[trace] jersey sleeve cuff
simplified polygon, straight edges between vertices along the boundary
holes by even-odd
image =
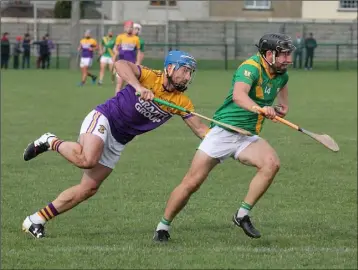
[[[141,78],[142,72],[140,65],[137,65],[139,73],[138,80]]]
[[[194,114],[189,113],[187,114],[183,116],[182,115],[182,119],[187,119],[195,115],[192,115]]]

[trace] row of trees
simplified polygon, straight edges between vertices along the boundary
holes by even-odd
[[[56,3],[54,9],[54,17],[57,18],[66,19],[71,18],[71,15],[72,1],[56,1]],[[80,1],[80,15],[82,19],[84,16],[85,8],[88,6],[93,4],[93,1]]]

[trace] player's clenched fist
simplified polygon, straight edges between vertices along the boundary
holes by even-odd
[[[286,113],[287,115],[288,110],[288,106],[281,104],[274,106],[274,108],[276,112],[277,115],[282,118],[285,117]]]
[[[274,108],[275,107],[268,106],[264,106],[266,107],[263,107],[265,117],[269,118],[270,119],[274,119],[276,116],[276,112]]]

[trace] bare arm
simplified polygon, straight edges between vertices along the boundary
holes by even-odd
[[[237,105],[246,110],[255,112],[253,109],[254,106],[258,106],[249,96],[248,94],[251,88],[251,85],[248,84],[243,82],[236,82],[234,86],[233,96],[233,100]]]
[[[139,50],[137,54],[136,64],[139,65],[141,65],[143,61],[144,57],[144,53],[143,52]]]
[[[194,115],[186,119],[183,119],[187,125],[188,125],[195,135],[201,139],[203,139],[209,130],[208,126],[201,122],[200,118]]]
[[[125,81],[130,85],[139,93],[140,93],[141,98],[145,100],[151,100],[154,98],[154,94],[151,90],[147,89],[140,84],[139,80],[140,76],[140,72],[137,65],[134,64],[125,60],[120,60],[116,62],[115,61],[114,68],[115,70],[118,75]]]
[[[117,58],[118,54],[118,47],[116,44],[113,48],[113,52],[112,61],[115,62]]]
[[[125,60],[119,60],[115,62],[114,66],[117,73],[121,78],[136,89],[139,89],[141,86],[139,80],[140,73],[137,65],[134,64]]]
[[[233,97],[233,101],[239,106],[244,109],[248,111],[256,112],[257,111],[253,108],[256,106],[260,106],[254,102],[249,96],[248,94],[252,86],[248,84],[243,82],[236,82],[234,86]],[[265,106],[264,108],[266,112],[265,116],[271,119],[273,119],[276,115],[276,114],[275,110],[271,107],[269,107]]]
[[[277,96],[277,102],[280,107],[280,110],[278,111],[277,112],[280,117],[284,117],[287,114],[288,110],[288,85],[286,84],[279,92]]]
[[[99,45],[99,54],[102,55],[104,51],[104,49],[101,43]]]

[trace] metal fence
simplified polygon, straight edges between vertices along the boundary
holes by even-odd
[[[169,21],[168,28],[168,36],[166,37],[165,24],[147,24],[142,21],[143,29],[142,36],[146,43],[146,63],[153,63],[157,61],[161,63],[167,48],[187,50],[200,60],[203,68],[233,68],[243,59],[256,52],[254,45],[263,34],[269,32],[280,32],[285,33],[294,37],[298,32],[304,37],[309,31],[313,33],[319,45],[315,53],[316,66],[322,68],[356,68],[357,54],[357,22],[340,22],[300,20],[270,20],[238,20],[236,21]],[[72,50],[69,42],[71,30],[70,20],[38,19],[35,24],[33,19],[13,18],[1,18],[2,30],[10,33],[11,38],[28,32],[31,36],[35,33],[40,37],[48,32],[55,43],[57,42],[54,66],[61,68],[68,67],[68,60],[72,57],[76,57],[76,52]],[[120,33],[124,26],[116,21],[81,20],[79,37],[87,29],[91,29],[94,38],[99,39],[103,23],[105,31],[110,28],[116,33]],[[167,39],[169,44],[164,44]]]
[[[191,52],[198,60],[198,69],[204,70],[213,69],[236,69],[242,61],[257,52],[256,47],[252,44],[240,44],[239,46],[245,48],[245,53],[239,52],[234,56],[235,45],[230,44],[146,44],[145,59],[143,64],[153,68],[159,69],[163,69],[163,61],[167,49],[172,50],[183,50]],[[315,54],[314,63],[314,68],[322,70],[342,70],[357,69],[357,58],[351,57],[353,51],[357,49],[356,45],[346,44],[318,44]],[[70,53],[71,44],[67,43],[57,43],[51,55],[51,61],[50,68],[61,69],[68,69],[70,65],[70,57],[76,57],[79,59],[79,55]],[[30,68],[36,68],[38,55],[33,53],[31,59]],[[96,69],[99,67],[98,55],[96,55],[93,64],[93,68]],[[304,69],[305,59],[305,54],[303,54],[302,66]],[[19,68],[22,68],[22,57],[20,54],[20,64]],[[13,59],[10,59],[10,68],[12,68]]]

